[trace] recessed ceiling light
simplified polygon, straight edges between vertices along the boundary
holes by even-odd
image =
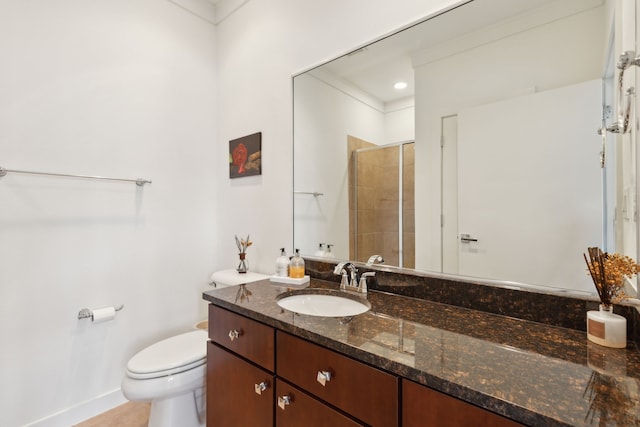
[[[404,89],[408,86],[406,82],[398,82],[394,84],[394,88],[399,90]]]

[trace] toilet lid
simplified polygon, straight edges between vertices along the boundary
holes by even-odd
[[[131,378],[140,379],[153,378],[175,374],[206,364],[206,352],[207,332],[203,330],[197,330],[167,338],[144,349],[132,357],[127,365],[128,374]]]

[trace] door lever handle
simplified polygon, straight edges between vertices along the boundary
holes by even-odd
[[[460,241],[463,243],[477,242],[479,240],[477,239],[472,237],[468,234],[461,234],[460,237]]]

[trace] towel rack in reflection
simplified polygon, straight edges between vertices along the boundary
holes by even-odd
[[[143,179],[144,178],[130,179],[116,178],[97,176],[67,174],[44,172],[38,172],[21,170],[7,169],[0,167],[0,177],[4,176],[8,173],[15,173],[32,174],[41,175],[56,176],[67,177],[82,178],[104,180],[114,181],[135,182],[137,186],[143,186],[146,184],[150,184],[153,182],[151,180]]]
[[[315,197],[321,196],[325,194],[324,193],[318,192],[314,192],[298,191],[294,191],[294,194],[307,194],[312,195]]]

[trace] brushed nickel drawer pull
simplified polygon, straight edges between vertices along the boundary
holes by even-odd
[[[265,381],[263,381],[258,384],[254,384],[255,393],[259,395],[261,395],[263,391],[265,391],[268,387],[268,383]]]
[[[233,329],[235,330],[230,330],[228,335],[231,341],[233,341],[238,338],[240,337],[241,333],[240,331]]]
[[[284,396],[279,396],[278,399],[278,406],[283,410],[285,410],[286,406],[291,404],[292,400],[290,396],[286,395]]]
[[[330,381],[332,376],[330,372],[328,371],[318,371],[317,376],[317,382],[324,386],[326,385],[326,382]]]

